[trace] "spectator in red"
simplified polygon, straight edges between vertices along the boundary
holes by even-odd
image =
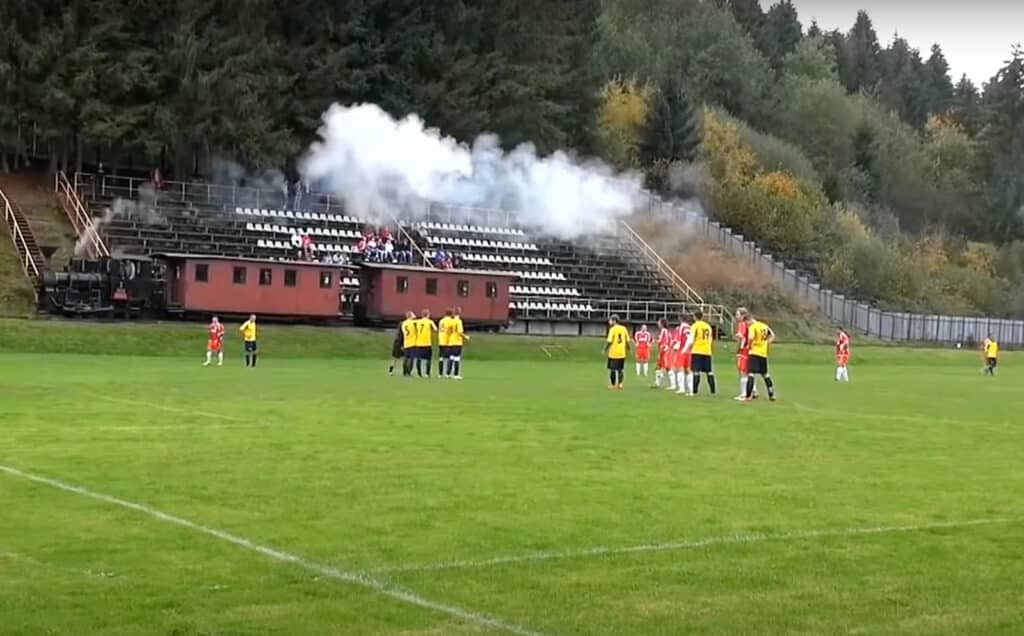
[[[387,227],[382,227],[379,232],[379,238],[382,243],[386,243],[392,240],[392,235],[390,231]]]
[[[301,237],[301,242],[302,250],[306,260],[313,260],[313,253],[314,245],[312,237],[307,233],[303,233]]]

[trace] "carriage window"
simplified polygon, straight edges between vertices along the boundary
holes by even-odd
[[[492,298],[497,298],[498,288],[496,282],[489,281],[486,285],[486,293],[487,297]]]
[[[438,280],[435,278],[427,278],[425,286],[426,294],[431,295],[437,295],[438,289]]]
[[[233,267],[233,280],[235,284],[243,285],[246,284],[247,276],[247,268],[243,267]]]
[[[457,283],[457,292],[458,296],[463,297],[469,297],[469,280],[459,280]]]
[[[272,269],[265,268],[260,270],[259,279],[259,284],[262,286],[267,286],[272,285]]]
[[[326,271],[320,271],[320,288],[331,288],[332,286],[333,276],[332,272]]]
[[[284,285],[287,287],[295,287],[297,284],[297,270],[285,270],[284,275]]]
[[[409,282],[408,278],[403,276],[396,277],[396,293],[407,293],[409,286]]]
[[[208,282],[208,264],[195,264],[194,277],[195,281],[200,282]]]

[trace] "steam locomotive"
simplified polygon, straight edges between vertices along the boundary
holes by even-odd
[[[74,259],[64,272],[45,272],[39,292],[39,311],[66,316],[122,318],[160,318],[181,313],[181,308],[168,304],[166,298],[166,267],[164,263],[143,258],[105,258],[96,260]]]

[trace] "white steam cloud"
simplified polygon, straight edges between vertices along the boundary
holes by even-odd
[[[632,213],[644,201],[641,180],[637,175],[615,173],[611,168],[597,161],[578,162],[562,151],[540,158],[531,144],[523,144],[509,153],[502,150],[495,135],[482,135],[469,147],[427,126],[416,114],[397,121],[376,105],[362,104],[346,107],[335,104],[324,114],[319,141],[314,143],[298,167],[305,180],[340,196],[354,215],[369,219],[383,212],[394,216],[423,214],[430,202],[509,210],[519,223],[541,233],[569,239],[608,230],[613,222]]]

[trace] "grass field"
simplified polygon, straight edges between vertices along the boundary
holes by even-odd
[[[597,341],[480,337],[468,348],[464,382],[386,378],[387,334],[265,327],[262,367],[247,371],[233,349],[224,368],[200,368],[203,327],[107,327],[0,322],[0,635],[501,634],[1024,634],[1024,432],[1018,354],[1006,355],[997,378],[982,378],[975,353],[867,347],[856,348],[851,385],[834,385],[829,348],[780,344],[773,365],[781,401],[741,405],[729,399],[738,389],[727,351],[717,357],[723,396],[687,399],[648,389],[630,376],[625,392],[609,392]]]

